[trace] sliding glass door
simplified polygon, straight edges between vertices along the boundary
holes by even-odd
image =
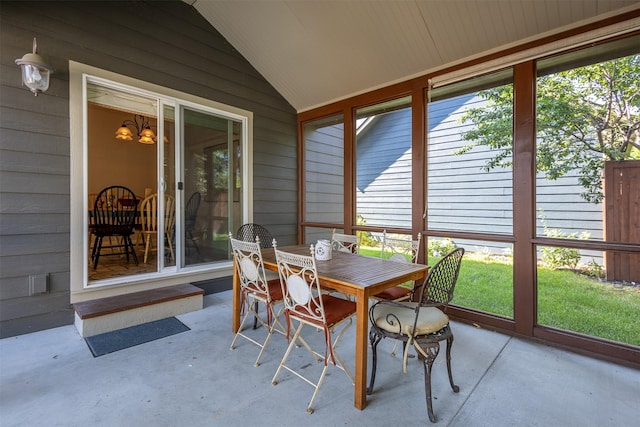
[[[241,123],[211,113],[190,108],[183,108],[183,180],[177,183],[182,199],[182,266],[202,264],[229,259],[228,246],[228,233],[240,224],[241,202],[241,151],[240,147],[241,131]]]
[[[85,227],[85,283],[92,285],[146,280],[154,275],[179,273],[190,269],[215,267],[216,262],[229,262],[228,233],[243,222],[242,186],[243,178],[243,147],[247,143],[243,118],[207,107],[183,103],[180,99],[165,98],[156,94],[138,92],[133,88],[89,79],[86,85],[86,144],[84,197],[86,201],[87,217]],[[97,194],[111,185],[128,187],[135,197],[136,219],[129,232],[134,251],[124,251],[122,235],[104,238],[101,249],[96,244],[96,228],[92,218]],[[99,261],[94,263],[96,250],[100,253]]]

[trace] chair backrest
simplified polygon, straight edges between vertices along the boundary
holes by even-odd
[[[259,243],[240,240],[233,238],[232,233],[229,233],[229,239],[231,244],[234,260],[238,273],[241,288],[257,292],[270,299],[269,289],[267,282],[261,250]]]
[[[356,235],[352,235],[341,233],[337,233],[335,228],[333,229],[331,241],[332,247],[333,250],[338,251],[352,253],[358,253],[359,248],[360,244],[360,236]]]
[[[87,207],[89,211],[93,210],[95,203],[95,201],[97,197],[97,193],[89,193],[88,196],[88,202]]]
[[[153,232],[157,231],[157,193],[154,193],[143,200],[140,205],[140,223],[143,231],[148,232]]]
[[[315,259],[313,255],[315,250],[312,244],[310,248],[310,256],[295,254],[278,250],[274,242],[274,248],[284,300],[285,309],[291,314],[318,325],[327,323],[321,296],[322,294],[318,277]]]
[[[198,192],[194,192],[189,199],[186,205],[185,214],[185,227],[187,232],[192,232],[195,228],[197,217],[198,212],[201,200],[201,194]]]
[[[165,195],[165,206],[164,204],[165,219],[164,226],[165,232],[172,232],[175,225],[175,211],[176,207],[175,202],[175,198],[170,195]]]
[[[248,223],[240,226],[236,233],[236,237],[241,240],[246,241],[255,242],[258,236],[261,248],[271,248],[273,244],[273,237],[271,233],[263,226],[259,224],[255,223]]]
[[[457,248],[446,255],[435,264],[429,271],[422,286],[419,302],[423,305],[436,305],[443,306],[445,312],[453,296],[455,286],[458,276],[463,255],[465,251],[464,248]]]
[[[408,235],[406,238],[398,237],[394,237],[390,235],[384,229],[381,253],[381,258],[389,259],[393,261],[416,263],[419,255],[421,239],[421,233],[418,234],[417,240],[413,240]]]
[[[138,201],[134,193],[128,188],[121,186],[111,186],[105,188],[98,193],[95,200],[93,214],[93,218],[94,224],[98,226],[103,225],[114,226],[112,225],[125,226],[133,228],[137,214],[137,205]]]
[[[143,231],[149,232],[153,232],[157,231],[158,221],[157,222],[158,208],[157,192],[143,199],[140,205],[140,223]],[[170,195],[165,195],[165,199],[164,210],[165,214],[164,227],[165,232],[172,229],[175,224],[175,198]]]

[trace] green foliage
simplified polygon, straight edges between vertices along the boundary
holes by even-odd
[[[541,249],[542,255],[542,261],[549,267],[553,269],[558,269],[565,266],[572,270],[575,270],[580,259],[580,253],[577,249],[558,247],[544,247]]]
[[[441,257],[449,253],[457,248],[455,242],[448,238],[444,239],[437,239],[429,240],[428,245],[428,256]]]
[[[364,231],[357,231],[356,233],[360,238],[360,246],[375,246],[379,244],[375,239],[370,232]],[[366,225],[366,220],[362,215],[358,215],[356,219],[356,224],[362,226]]]
[[[580,251],[577,249],[562,247],[555,247],[547,246],[541,248],[542,260],[550,269],[558,269],[564,267],[575,270],[581,258]],[[540,217],[543,224],[546,237],[552,238],[585,239],[591,238],[589,232],[584,231],[579,235],[576,233],[567,234],[557,229],[549,229],[546,223],[546,218],[543,211],[541,211]]]
[[[640,55],[633,55],[609,61],[539,77],[537,81],[537,113],[536,118],[537,138],[536,171],[544,173],[547,179],[554,180],[573,170],[578,170],[580,174],[579,182],[585,188],[581,196],[589,202],[600,203],[603,198],[601,173],[605,160],[620,160],[640,157]],[[477,94],[488,102],[480,107],[470,109],[462,119],[474,127],[463,135],[463,139],[471,142],[454,153],[463,154],[477,146],[487,146],[497,152],[485,165],[485,170],[512,166],[513,90],[512,84],[481,91]]]
[[[590,277],[597,279],[603,279],[605,276],[605,271],[602,265],[598,263],[593,259],[588,263],[587,264],[585,270],[585,274],[589,276]]]

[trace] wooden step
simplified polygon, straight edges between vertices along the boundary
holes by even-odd
[[[183,284],[97,299],[73,304],[75,312],[75,324],[82,337],[87,337],[165,318],[201,309],[203,302],[204,290],[190,284]]]

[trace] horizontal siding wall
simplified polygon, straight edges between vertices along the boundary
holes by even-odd
[[[69,302],[70,159],[69,116],[69,60],[75,61],[254,112],[254,221],[265,224],[279,240],[289,244],[297,242],[297,157],[296,112],[254,68],[205,20],[190,5],[179,1],[157,2],[2,2],[0,8],[0,321],[0,337],[72,323],[73,317]],[[55,69],[49,91],[36,97],[21,85],[20,71],[13,61],[31,50],[34,35],[38,40],[38,51]],[[30,277],[40,278],[44,275],[47,281],[47,293],[35,293],[31,291]]]
[[[488,172],[484,170],[487,161],[494,155],[488,147],[479,146],[462,155],[453,155],[455,151],[468,144],[459,137],[471,125],[462,123],[462,114],[470,108],[482,105],[482,98],[467,95],[429,104],[429,145],[428,216],[430,229],[464,231],[512,235],[512,170],[495,168]],[[593,238],[601,240],[603,227],[602,206],[586,202],[579,195],[583,188],[579,185],[578,173],[574,172],[555,180],[548,180],[541,174],[536,178],[537,233],[540,237],[545,235],[541,215],[545,216],[547,228],[559,230],[566,235],[586,232]],[[474,247],[500,254],[506,248],[511,248],[510,244],[483,242],[479,245],[471,241],[457,240],[466,247]],[[581,251],[584,263],[593,260],[602,261],[602,252]]]
[[[367,125],[357,139],[356,170],[356,209],[357,215],[363,218],[367,226],[378,226],[411,229],[412,210],[411,167],[412,152],[411,147],[412,140],[411,109],[409,108],[380,115]]]
[[[487,147],[477,147],[462,155],[453,155],[455,151],[469,143],[460,139],[460,134],[471,129],[471,125],[461,123],[461,118],[464,111],[480,104],[480,99],[465,95],[429,104],[428,171],[428,228],[435,230],[450,230],[511,235],[513,231],[513,209],[512,174],[510,169],[494,169],[487,173],[483,169],[487,160],[493,155]]]
[[[306,124],[305,129],[305,152],[304,156],[305,166],[304,170],[305,178],[305,221],[320,223],[342,223],[344,218],[344,125],[338,124],[325,126],[312,124]]]

